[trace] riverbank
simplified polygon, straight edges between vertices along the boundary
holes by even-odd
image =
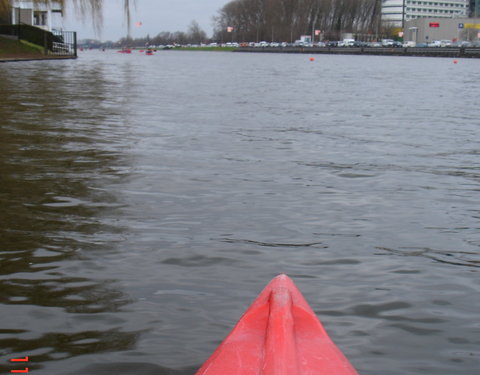
[[[266,53],[292,53],[315,54],[333,54],[356,55],[371,55],[394,56],[407,56],[430,57],[450,57],[459,58],[463,57],[472,58],[480,58],[480,48],[459,48],[455,47],[435,48],[431,47],[423,48],[418,47],[406,48],[397,48],[351,47],[326,47],[316,48],[288,47],[284,48],[278,47],[242,47],[236,49],[235,52]]]
[[[47,60],[70,59],[75,58],[74,56],[52,55],[45,55],[42,47],[33,44],[22,40],[18,40],[7,37],[0,36],[0,62],[32,61],[33,60]]]
[[[174,48],[175,50],[186,51],[210,51],[227,52],[231,52],[236,50],[238,48],[234,47],[223,47],[219,46],[215,47],[216,46],[207,46],[195,47],[181,46],[183,47],[178,47]]]

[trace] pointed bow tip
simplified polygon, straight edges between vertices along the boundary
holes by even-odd
[[[272,281],[276,280],[281,281],[287,281],[287,280],[291,282],[292,281],[290,277],[286,274],[284,273],[280,273],[282,274],[279,274],[272,279]]]
[[[272,288],[277,287],[285,287],[290,289],[292,286],[296,288],[294,283],[292,279],[287,275],[283,273],[281,273],[272,279],[268,285],[272,287]]]

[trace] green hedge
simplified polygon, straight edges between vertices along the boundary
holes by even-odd
[[[53,42],[63,42],[60,38],[53,35],[52,33],[36,27],[24,24],[18,25],[0,25],[0,34],[16,36],[20,39],[24,40],[36,45],[41,46],[49,50],[53,49],[52,48]]]

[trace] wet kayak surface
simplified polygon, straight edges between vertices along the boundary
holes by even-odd
[[[193,375],[224,338],[268,281],[283,271],[293,279],[332,338],[360,375],[477,375],[480,365],[478,312],[480,234],[478,198],[480,178],[480,131],[477,107],[479,72],[475,61],[460,59],[456,65],[450,59],[352,56],[320,56],[313,63],[305,56],[161,51],[152,56],[88,50],[73,61],[51,61],[2,64],[0,71],[0,208],[0,373],[21,368],[8,359],[29,356],[30,374],[172,374]]]
[[[290,278],[284,274],[280,274],[272,280],[252,303],[225,339],[201,367],[195,375],[221,375],[225,374],[238,375],[315,375],[319,374],[358,375],[348,360],[332,341],[306,300]]]

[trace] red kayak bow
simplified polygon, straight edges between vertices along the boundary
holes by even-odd
[[[321,323],[301,293],[289,277],[283,274],[276,277],[268,284],[243,315],[231,332],[198,371],[195,375],[359,375],[329,337]]]

